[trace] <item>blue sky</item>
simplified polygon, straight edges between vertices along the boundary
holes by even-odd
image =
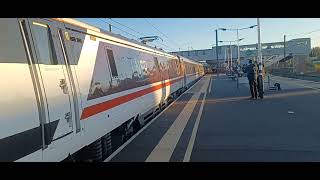
[[[76,19],[101,28],[108,29],[108,23],[115,26],[112,31],[132,39],[136,39],[144,35],[151,36],[157,35],[161,37],[164,41],[154,41],[153,44],[168,51],[173,51],[193,49],[207,49],[215,45],[215,28],[242,28],[257,24],[256,18],[112,18],[112,20],[105,18],[79,18]],[[320,46],[320,18],[260,18],[261,30],[261,39],[262,43],[283,41],[284,34],[287,35],[286,39],[288,40],[296,38],[310,37],[312,47],[316,46]],[[254,28],[241,31],[239,31],[239,38],[245,38],[241,42],[241,44],[252,44],[257,43],[257,29]],[[232,31],[219,31],[219,40],[225,41],[234,40],[236,39],[236,32]],[[115,22],[118,22],[133,29],[132,30]],[[127,31],[129,34],[118,29],[117,28]],[[161,31],[160,32],[155,29],[156,28]],[[308,33],[312,31],[316,32]],[[151,26],[148,22],[152,24]]]

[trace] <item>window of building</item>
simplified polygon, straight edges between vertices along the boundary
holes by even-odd
[[[113,53],[113,51],[109,49],[106,49],[108,57],[110,67],[112,76],[115,77],[119,76],[118,75],[118,74],[115,61]]]
[[[41,64],[55,65],[58,64],[56,53],[54,49],[54,46],[50,28],[49,29],[48,25],[36,22],[33,22],[33,27],[32,25],[34,39],[39,54],[38,61]]]
[[[11,18],[0,18],[0,25],[1,23],[0,30],[0,42],[1,40],[0,47],[0,63],[27,63],[27,59],[22,39],[22,37],[18,23],[19,22],[15,19]]]
[[[198,51],[195,51],[195,55],[198,56]]]
[[[203,50],[203,55],[205,55],[205,50]]]

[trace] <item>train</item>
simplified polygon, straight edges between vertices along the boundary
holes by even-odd
[[[9,162],[50,162],[73,161],[98,162],[102,161],[124,142],[139,130],[169,104],[187,89],[204,76],[204,67],[199,63],[181,56],[176,56],[162,50],[76,20],[71,18],[0,18],[0,74],[1,78],[0,119],[0,161]]]

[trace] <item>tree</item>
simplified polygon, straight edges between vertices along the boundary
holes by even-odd
[[[312,48],[312,49],[309,55],[311,57],[320,57],[320,47],[316,47]]]

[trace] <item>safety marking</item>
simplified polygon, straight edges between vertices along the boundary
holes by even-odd
[[[157,145],[150,154],[146,160],[146,162],[169,162],[170,159],[178,142],[187,123],[188,122],[200,96],[201,92],[205,92],[208,87],[209,83],[208,79],[203,86],[200,92],[196,92],[191,98],[188,102],[187,104],[178,116],[167,132],[165,134]]]
[[[171,156],[176,146],[189,119],[196,105],[197,100],[199,99],[200,93],[196,93],[191,97],[191,101],[188,102],[177,118],[166,133],[165,134],[157,145],[153,150],[146,160],[146,162],[169,162]]]
[[[202,101],[200,109],[194,126],[190,140],[184,157],[183,162],[189,162],[190,160],[191,154],[193,149],[196,136],[196,134],[198,130],[200,120],[202,115],[204,103],[206,98],[206,93],[205,93],[203,98]]]
[[[209,90],[209,94],[211,94],[212,84],[212,76],[210,79]]]
[[[189,91],[203,79],[201,78],[186,91],[182,94],[167,107],[162,111],[153,119],[148,123],[141,129],[129,139],[115,151],[109,156],[104,161],[104,162],[108,162],[112,159],[119,153],[130,143],[141,133],[156,120],[168,109],[175,103],[185,94]]]
[[[196,121],[194,126],[193,129],[190,140],[189,141],[187,149],[184,157],[183,162],[189,162],[191,157],[191,155],[194,145],[195,140],[199,125],[203,110],[205,99],[206,101],[206,95],[207,95],[204,90],[203,93],[204,91],[204,95],[201,103],[200,109],[198,113]],[[210,87],[209,87],[210,89],[212,88]],[[212,82],[211,80],[210,83]]]

